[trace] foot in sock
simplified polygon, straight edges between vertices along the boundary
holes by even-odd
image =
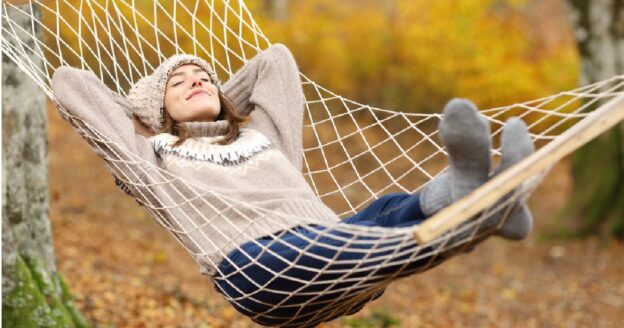
[[[489,126],[487,120],[480,115],[476,107],[472,102],[462,99],[453,99],[445,106],[442,120],[439,126],[440,137],[447,151],[449,159],[449,169],[428,183],[420,193],[421,203],[424,214],[431,216],[469,193],[488,180],[491,162],[491,147]]]
[[[470,251],[478,241],[484,239],[490,232],[507,239],[518,240],[525,238],[532,228],[532,217],[525,200],[524,195],[518,195],[519,199],[513,200],[512,204],[508,204],[518,189],[504,196],[492,207],[493,211],[489,212],[482,222],[466,221],[463,226],[458,227],[458,232],[451,237],[449,244],[457,244],[462,251]],[[523,121],[517,118],[510,118],[504,126],[502,138],[502,158],[500,164],[492,175],[494,177],[531,154],[534,150],[533,145],[526,126]],[[465,246],[461,246],[472,236],[476,236]],[[473,219],[480,219],[482,215],[477,215]]]
[[[440,124],[439,130],[442,141],[447,150],[449,158],[449,169],[425,185],[421,193],[421,204],[424,214],[431,216],[471,192],[489,179],[488,175],[490,167],[491,155],[491,148],[488,123],[477,111],[476,107],[470,101],[454,99],[445,106],[443,119]],[[534,152],[534,148],[524,122],[517,118],[510,118],[504,127],[502,141],[502,160],[496,171],[492,173],[492,178]],[[523,239],[528,234],[532,227],[532,217],[523,197],[514,204],[515,209],[495,234],[504,238],[516,240]],[[499,226],[504,218],[505,210],[494,213],[483,223],[455,234],[451,240],[451,244],[464,240],[475,232],[490,230],[495,226]],[[494,208],[509,199],[511,194],[503,198]],[[468,247],[463,251],[469,251],[473,247]]]
[[[502,158],[500,163],[496,170],[492,173],[492,178],[520,161],[534,152],[534,146],[532,142],[526,125],[521,119],[515,117],[508,119],[503,129],[502,140]],[[515,208],[503,224],[499,231],[495,234],[504,238],[514,240],[519,240],[525,238],[531,230],[533,225],[533,221],[531,213],[526,203],[526,196],[521,194],[515,204],[505,206],[514,206]],[[494,213],[492,220],[494,224],[499,224],[503,217],[506,208],[501,208],[498,213]],[[501,200],[494,208],[506,201],[514,192]]]

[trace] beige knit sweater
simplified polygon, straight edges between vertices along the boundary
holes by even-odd
[[[93,73],[69,67],[59,67],[52,77],[52,89],[59,104],[80,121],[65,117],[89,143],[93,150],[105,160],[108,167],[124,188],[184,245],[198,263],[203,274],[212,276],[223,257],[237,246],[245,242],[305,223],[333,224],[339,221],[338,216],[319,200],[302,175],[302,132],[304,99],[296,63],[286,47],[278,44],[272,46],[252,59],[223,85],[224,92],[231,98],[242,113],[251,115],[251,122],[242,129],[239,138],[229,146],[212,144],[226,133],[227,121],[185,123],[193,136],[178,147],[169,146],[178,137],[165,133],[147,138],[135,132],[133,123],[127,114],[129,105],[124,98],[108,89]],[[156,167],[166,171],[163,175]]]

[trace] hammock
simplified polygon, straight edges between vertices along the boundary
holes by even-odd
[[[55,100],[50,87],[51,76],[59,65],[77,66],[93,72],[119,94],[125,95],[129,86],[154,69],[163,60],[176,53],[190,53],[206,58],[224,81],[253,56],[271,44],[256,23],[243,0],[203,1],[134,2],[130,0],[31,1],[23,7],[2,2],[2,52],[19,66],[58,106],[61,115],[81,133],[93,148],[108,155],[103,159],[121,186],[131,189],[138,202],[187,249],[196,260],[223,257],[246,236],[245,226],[239,227],[237,236],[222,236],[231,243],[216,245],[203,234],[204,229],[214,229],[214,220],[225,220],[234,213],[252,223],[251,217],[262,216],[288,219],[284,213],[271,211],[230,198],[216,190],[208,190],[154,166],[110,140],[81,119],[70,114]],[[504,118],[513,115],[527,119],[532,138],[538,149],[536,153],[502,173],[466,197],[417,226],[404,228],[387,228],[336,224],[332,226],[307,225],[316,234],[303,247],[286,244],[296,256],[282,259],[285,270],[277,271],[263,267],[276,277],[257,286],[263,293],[250,293],[233,286],[223,293],[225,298],[258,323],[288,326],[310,326],[359,310],[366,302],[379,296],[387,285],[398,278],[433,267],[452,255],[465,250],[490,235],[498,227],[480,228],[494,215],[508,216],[519,199],[526,198],[555,163],[624,118],[624,76],[615,76],[601,82],[527,102],[480,111],[491,123],[494,138],[501,134]],[[303,175],[317,196],[342,219],[355,214],[372,201],[392,192],[416,193],[428,181],[443,172],[446,154],[436,135],[440,114],[407,113],[368,106],[335,94],[301,74],[306,101],[303,137],[304,141]],[[325,264],[304,281],[290,276],[290,270],[305,269],[299,262],[311,247],[326,247],[329,256],[313,258]],[[267,230],[268,244],[257,244],[262,253],[275,255],[271,244],[278,236]],[[286,282],[299,285],[295,293],[284,293],[279,287]],[[265,306],[262,313],[247,311],[249,301]],[[242,267],[221,275],[247,276],[247,271]],[[201,203],[207,193],[218,198],[218,204]],[[354,266],[347,254],[364,253]],[[265,295],[280,295],[281,302],[271,303]],[[284,226],[283,232],[299,233],[294,227]],[[219,249],[216,254],[209,254],[206,245]],[[343,246],[336,247],[327,240],[339,240]],[[500,158],[500,147],[494,149],[494,158]],[[249,263],[262,264],[250,256]],[[40,14],[32,10],[36,3]],[[208,263],[216,268],[220,263]]]

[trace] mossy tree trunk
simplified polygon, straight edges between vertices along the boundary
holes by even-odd
[[[3,154],[2,179],[3,183],[2,188],[3,211],[2,216],[2,327],[86,327],[84,320],[75,309],[66,285],[56,271],[48,214],[47,155],[45,96],[33,80],[24,74],[5,54],[2,59],[2,150]],[[10,15],[28,32],[32,27],[28,15],[18,16]],[[41,65],[41,60],[34,53],[31,59],[36,65]],[[26,41],[27,45],[35,49],[32,41]],[[3,21],[3,28],[8,22]],[[27,5],[24,9],[30,11]]]
[[[578,224],[575,233],[581,236],[591,234],[612,235],[624,241],[624,122],[615,127],[578,151],[573,158],[574,191],[565,215],[576,218]],[[624,0],[568,0],[581,60],[581,84],[586,85],[624,73]]]

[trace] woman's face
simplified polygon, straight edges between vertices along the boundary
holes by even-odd
[[[220,112],[221,108],[217,87],[211,83],[208,73],[199,67],[193,64],[187,64],[177,68],[170,76],[165,89],[165,108],[172,118],[178,122],[207,121],[215,121]]]

